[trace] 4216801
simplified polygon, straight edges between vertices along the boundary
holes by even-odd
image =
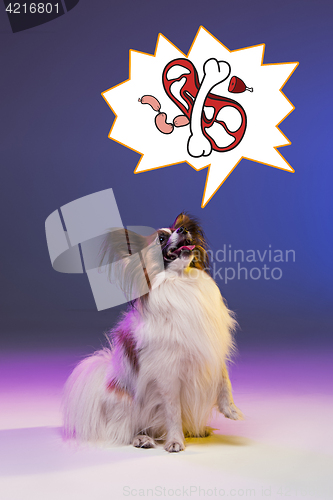
[[[23,14],[27,13],[34,14],[51,14],[52,12],[58,14],[59,12],[59,4],[45,3],[40,2],[38,3],[32,3],[11,3],[6,7],[6,11],[11,14]]]

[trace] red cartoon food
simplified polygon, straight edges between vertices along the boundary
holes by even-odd
[[[228,151],[234,148],[239,144],[243,137],[246,129],[246,113],[239,103],[229,98],[208,92],[205,98],[201,116],[201,126],[203,134],[211,144],[213,150],[221,152]],[[167,94],[190,121],[196,97],[200,89],[200,83],[196,69],[192,63],[187,59],[181,58],[169,62],[164,69],[162,79],[164,88]],[[228,129],[224,116],[228,117],[233,114],[238,116],[231,120],[232,125]],[[220,132],[216,133],[217,128],[224,133],[224,145],[218,139]]]
[[[251,92],[253,92],[253,88],[247,87],[243,81],[239,78],[235,76],[233,76],[230,81],[228,89],[229,92],[234,93],[242,93],[247,90]]]

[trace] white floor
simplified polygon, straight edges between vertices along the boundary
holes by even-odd
[[[128,497],[151,498],[246,498],[297,499],[302,498],[333,499],[333,411],[331,355],[327,352],[312,354],[308,351],[303,353],[269,352],[241,353],[231,371],[236,403],[246,415],[246,421],[233,422],[216,415],[210,424],[218,430],[209,438],[188,440],[186,450],[178,454],[168,454],[160,447],[148,450],[125,447],[103,449],[86,446],[82,447],[63,441],[61,435],[60,395],[63,384],[77,358],[72,354],[56,353],[50,354],[3,353],[0,358],[0,500],[7,500],[116,500]]]

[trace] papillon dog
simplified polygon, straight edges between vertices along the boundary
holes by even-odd
[[[181,213],[171,227],[161,228],[151,237],[144,237],[126,230],[111,231],[105,238],[101,254],[110,272],[110,279],[115,279],[130,299],[129,307],[119,322],[108,334],[109,346],[84,359],[74,370],[66,384],[64,394],[64,435],[80,440],[119,444],[132,444],[136,447],[151,448],[160,440],[164,442],[164,449],[169,452],[178,452],[185,449],[185,437],[203,437],[209,434],[207,423],[214,406],[226,417],[237,420],[242,418],[242,413],[234,404],[227,366],[235,347],[233,337],[236,322],[227,307],[215,282],[209,274],[209,262],[204,234],[197,220],[186,213]]]

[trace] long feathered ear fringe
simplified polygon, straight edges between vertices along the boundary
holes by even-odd
[[[151,288],[151,284],[155,276],[164,269],[163,258],[160,245],[158,243],[157,233],[147,236],[143,236],[126,229],[120,229],[114,230],[110,229],[106,235],[102,244],[100,252],[100,260],[99,267],[101,271],[106,270],[109,280],[114,283],[125,293],[126,299],[130,302],[147,294]]]
[[[194,258],[191,263],[191,267],[195,267],[199,269],[204,270],[210,275],[210,266],[209,259],[207,251],[208,247],[204,233],[202,228],[198,219],[184,211],[177,216],[171,228],[173,230],[174,230],[180,227],[184,227],[190,232],[193,239],[196,245],[194,252]]]

